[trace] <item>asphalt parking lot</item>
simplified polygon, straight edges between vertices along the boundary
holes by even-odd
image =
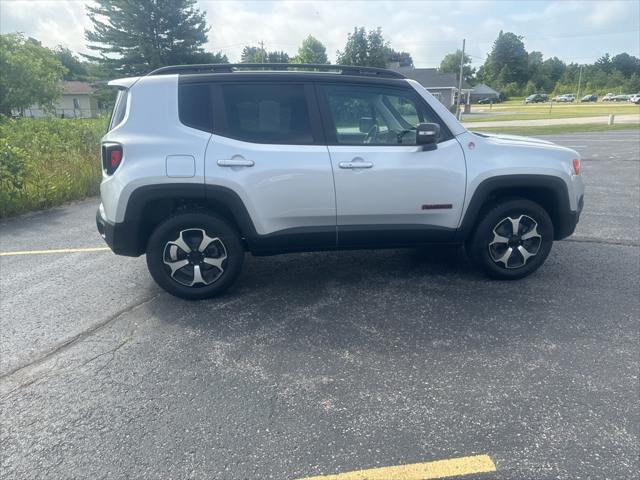
[[[221,298],[203,302],[183,302],[164,293],[152,282],[143,259],[122,258],[104,250],[0,256],[0,478],[65,478],[289,479],[485,454],[495,463],[496,471],[467,477],[481,479],[638,479],[640,319],[640,132],[633,130],[545,137],[581,152],[587,189],[584,213],[575,236],[555,244],[545,266],[530,278],[516,282],[489,281],[473,269],[460,248],[299,254],[259,258],[248,256],[237,286]],[[4,221],[0,225],[0,252],[104,247],[93,222],[98,199]]]

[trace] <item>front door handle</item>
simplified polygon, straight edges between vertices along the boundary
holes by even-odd
[[[242,158],[235,158],[230,159],[221,159],[217,161],[217,164],[222,167],[229,167],[238,166],[251,167],[255,165],[255,163],[253,160],[249,160]]]
[[[373,167],[373,163],[368,161],[350,161],[346,162],[339,162],[339,167],[345,169],[354,169],[367,168],[371,168]]]

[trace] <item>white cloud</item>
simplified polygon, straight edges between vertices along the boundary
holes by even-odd
[[[523,36],[527,50],[540,50],[547,56],[557,56],[566,60],[592,61],[605,52],[616,53],[624,51],[640,56],[640,43],[637,32],[640,27],[640,3],[635,0],[606,1],[587,3],[576,1],[502,1],[496,0],[459,2],[439,1],[222,1],[199,0],[200,9],[207,11],[207,21],[211,28],[207,49],[225,52],[232,61],[239,60],[242,47],[263,41],[267,50],[283,50],[293,56],[303,39],[310,33],[325,43],[330,59],[335,60],[336,51],[343,48],[348,34],[357,26],[364,26],[368,29],[382,27],[384,36],[395,49],[409,51],[417,66],[437,66],[444,55],[460,47],[462,38],[467,38],[467,49],[476,65],[481,64],[500,30],[510,31]],[[86,1],[53,0],[11,1],[0,0],[0,32],[21,31],[40,40],[47,46],[64,45],[78,52],[88,52],[84,38],[84,29],[92,27],[85,11]]]
[[[81,1],[48,0],[14,1],[0,1],[0,32],[4,33],[18,31],[22,32],[41,41],[44,45],[52,47],[56,45],[62,45],[78,52],[87,52],[84,37],[84,29],[90,27],[90,22],[85,12],[85,2]]]

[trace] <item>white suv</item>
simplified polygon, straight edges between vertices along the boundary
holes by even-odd
[[[316,65],[219,65],[164,67],[143,77],[114,80],[109,83],[120,89],[108,131],[102,141],[103,180],[101,186],[102,203],[97,214],[98,229],[115,253],[130,256],[145,254],[151,275],[167,291],[182,298],[197,299],[211,297],[227,289],[239,275],[245,252],[262,255],[305,251],[418,246],[435,242],[464,244],[472,259],[490,276],[502,279],[518,279],[535,271],[545,260],[554,241],[572,234],[581,213],[584,190],[578,153],[543,140],[471,133],[437,100],[418,83],[395,72],[374,68]]]

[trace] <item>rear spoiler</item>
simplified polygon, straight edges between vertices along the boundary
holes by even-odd
[[[127,89],[134,85],[141,77],[129,77],[125,78],[115,79],[108,82],[108,86],[113,86],[125,89]]]

